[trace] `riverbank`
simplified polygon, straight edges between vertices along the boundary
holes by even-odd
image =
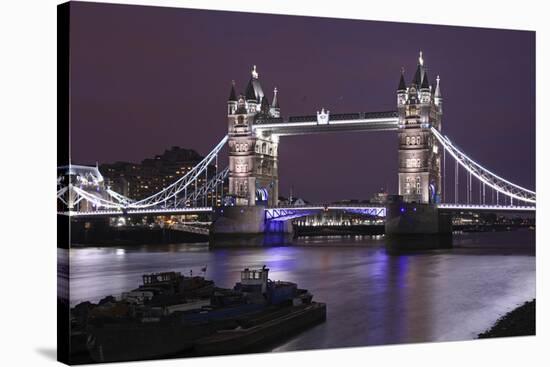
[[[535,316],[536,312],[536,299],[525,303],[521,306],[508,313],[499,319],[492,328],[478,335],[478,339],[501,337],[521,336],[536,335],[536,320]]]

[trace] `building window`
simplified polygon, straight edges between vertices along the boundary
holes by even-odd
[[[410,145],[410,138],[408,135],[406,138],[406,145]]]
[[[235,167],[236,172],[239,173],[244,173],[248,172],[248,165],[246,164],[236,164]]]
[[[421,160],[419,159],[411,158],[407,158],[406,161],[406,168],[420,168],[421,166]]]

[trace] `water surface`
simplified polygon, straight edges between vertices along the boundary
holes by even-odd
[[[384,237],[373,238],[360,236],[304,238],[295,239],[291,245],[270,247],[210,248],[207,243],[167,245],[149,245],[130,247],[101,247],[71,248],[70,253],[70,300],[72,306],[84,300],[97,301],[107,295],[116,295],[138,286],[143,273],[173,270],[188,274],[199,274],[202,267],[207,265],[206,277],[223,287],[232,287],[239,279],[239,273],[243,268],[266,265],[270,268],[270,279],[292,281],[312,292],[315,300],[327,303],[327,321],[304,332],[273,348],[277,351],[320,348],[471,339],[491,326],[497,318],[525,301],[535,297],[535,231],[530,231],[458,234],[454,236],[452,249],[397,253],[386,251]]]

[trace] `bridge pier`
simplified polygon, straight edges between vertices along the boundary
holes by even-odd
[[[408,203],[401,201],[388,204],[386,208],[386,216],[385,231],[387,235],[414,235],[418,234],[422,235],[431,234],[450,234],[452,230],[451,216],[440,211],[435,204]]]
[[[291,221],[279,221],[281,222],[266,221],[265,214],[265,206],[228,206],[215,208],[213,214],[211,232],[211,236],[216,239],[226,238],[229,239],[249,239],[252,237],[258,237],[263,244],[265,236],[271,238],[279,236],[287,237],[293,233],[293,229]]]
[[[443,212],[438,209],[436,205],[432,204],[409,203],[399,200],[386,205],[386,217],[385,230],[388,248],[398,250],[410,250],[443,248],[452,246],[452,228],[451,215]]]

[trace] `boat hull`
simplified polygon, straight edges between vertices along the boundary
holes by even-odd
[[[311,304],[294,307],[293,311],[287,314],[246,329],[220,330],[212,335],[198,340],[195,344],[195,352],[199,355],[216,355],[240,353],[258,351],[269,344],[304,330],[309,327],[325,321],[326,319],[326,304],[322,303],[312,302]]]

